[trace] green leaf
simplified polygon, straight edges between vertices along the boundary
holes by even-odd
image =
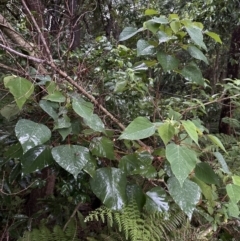
[[[168,17],[169,21],[175,20],[179,20],[179,18],[178,14],[169,14]]]
[[[122,80],[124,81],[118,81],[115,86],[114,91],[114,92],[119,93],[119,92],[123,92],[124,90],[127,85],[128,81],[126,80]]]
[[[21,160],[22,170],[24,174],[28,174],[42,169],[45,167],[46,167],[54,162],[53,157],[52,157],[50,148],[47,146],[46,146],[40,145],[42,146],[37,146],[32,148],[25,153],[21,158]]]
[[[30,149],[36,146],[41,145],[48,141],[51,137],[51,133],[50,129],[46,126],[45,125],[36,123],[26,119],[23,119],[19,120],[15,127],[15,132],[18,139],[22,146],[24,153]]]
[[[144,21],[144,25],[143,23],[144,28],[149,30],[154,34],[156,34],[159,29],[160,24],[158,23],[153,22],[150,20],[145,22]]]
[[[188,176],[189,174],[194,168],[196,166],[197,158],[196,152],[190,149],[185,146],[176,145],[175,143],[171,143],[166,146],[166,157],[169,162],[171,166],[172,171],[176,177],[180,184],[181,187]]]
[[[107,159],[113,160],[115,159],[114,150],[113,145],[114,145],[112,141],[109,139],[105,137],[95,137],[97,138],[93,138],[92,140],[89,148],[92,154],[97,156],[100,157],[109,158]]]
[[[158,13],[159,12],[154,9],[146,9],[145,12],[145,16],[157,15]]]
[[[143,177],[149,178],[153,178],[156,177],[157,173],[155,169],[152,165],[153,156],[148,153],[149,152],[144,152],[142,153],[134,154],[130,154],[122,157],[119,163],[119,168],[124,171],[127,175],[131,175],[138,174],[142,176]]]
[[[157,54],[157,58],[160,64],[165,72],[173,70],[177,70],[178,69],[179,61],[178,59],[173,56],[169,55],[165,54],[167,53],[162,52],[158,52]]]
[[[11,118],[20,113],[20,110],[18,106],[14,103],[15,104],[9,104],[4,106],[0,111],[1,115],[7,119],[9,121]]]
[[[178,32],[181,28],[181,23],[178,21],[172,21],[170,24],[171,29],[172,29],[175,34],[178,33]]]
[[[213,207],[217,204],[216,203],[215,201],[218,197],[216,193],[213,189],[213,188],[197,178],[198,177],[193,177],[192,180],[193,181],[198,184],[198,185],[201,189],[202,192],[204,196],[207,200],[209,203],[211,207]]]
[[[59,105],[57,103],[45,100],[40,100],[39,104],[42,109],[50,116],[54,119],[54,120],[58,118],[58,115],[56,111],[55,111],[58,107]]]
[[[93,130],[99,132],[104,132],[105,128],[104,130],[105,127],[102,121],[99,117],[98,115],[95,114],[91,115],[87,120],[87,118],[85,119],[84,117],[84,123],[88,126]]]
[[[12,145],[8,147],[8,148],[4,154],[4,156],[7,160],[21,157],[23,154],[23,150],[21,145],[18,141],[18,143]]]
[[[139,211],[142,211],[142,209],[146,201],[146,199],[145,192],[144,194],[142,188],[135,184],[129,184],[131,185],[127,185],[126,190],[127,197],[128,201],[128,203],[134,201],[136,202],[138,207]]]
[[[232,202],[237,203],[240,201],[240,186],[233,184],[229,184],[226,186],[226,190],[229,197]]]
[[[146,202],[145,207],[147,211],[152,212],[167,212],[169,209],[169,203],[167,197],[166,192],[163,188],[159,187],[155,187],[153,188],[147,192],[146,193]]]
[[[26,79],[21,77],[12,76],[8,76],[4,78],[4,86],[9,89],[10,93],[13,95],[19,109],[22,109],[23,106],[26,101],[32,94],[34,90],[34,86],[30,81]]]
[[[227,205],[228,208],[228,212],[229,216],[236,217],[234,218],[239,218],[240,213],[239,208],[237,204],[233,202],[229,202]]]
[[[206,31],[205,34],[206,34],[217,42],[221,44],[222,44],[222,42],[219,35],[213,32]]]
[[[231,174],[231,172],[230,172],[227,164],[224,158],[220,152],[215,152],[213,153],[214,155],[217,159],[220,164],[221,164],[223,172],[227,174]]]
[[[90,119],[93,114],[93,108],[94,108],[92,103],[86,101],[81,98],[73,98],[72,105],[73,109],[77,114],[83,118],[88,119],[89,117]]]
[[[204,61],[207,64],[209,64],[207,59],[205,55],[204,55],[200,49],[193,45],[189,45],[187,49],[187,50],[192,57],[196,59]]]
[[[104,205],[111,209],[116,210],[120,210],[125,204],[127,199],[126,192],[126,184],[127,182],[125,174],[119,169],[115,168],[105,167],[107,168],[103,168],[97,169],[93,177],[90,181],[90,183],[93,193],[102,201]]]
[[[48,100],[54,102],[61,103],[65,102],[66,98],[65,97],[61,92],[56,90],[57,91],[55,91],[52,93],[48,95],[43,97],[42,99]]]
[[[84,167],[83,170],[87,173],[92,177],[94,176],[97,165],[97,163],[96,159],[94,159],[91,155],[90,158],[87,163]]]
[[[174,200],[179,206],[184,213],[191,219],[194,210],[196,205],[199,201],[201,196],[201,191],[198,185],[195,183],[187,179],[184,182],[182,186],[175,177],[172,177],[168,179],[168,186],[169,192],[172,197]]]
[[[146,55],[153,55],[154,53],[154,46],[149,44],[147,41],[140,39],[139,41],[138,39],[137,46],[137,56]]]
[[[68,128],[66,128],[58,129],[59,134],[62,136],[62,140],[66,140],[65,139],[68,135],[72,133],[72,126]]]
[[[207,50],[206,46],[203,41],[203,37],[202,30],[200,28],[191,26],[185,26],[186,30],[194,43],[204,49]]]
[[[204,85],[204,81],[201,70],[199,68],[195,63],[191,62],[183,68],[180,72],[186,80],[203,86]]]
[[[195,170],[195,174],[197,178],[208,184],[215,184],[219,185],[219,179],[218,177],[212,169],[210,165],[207,163],[202,162],[197,164]]]
[[[67,128],[71,127],[71,125],[70,118],[65,114],[63,114],[62,117],[61,117],[57,119],[56,120],[54,123],[54,130],[59,129]]]
[[[226,153],[227,153],[222,143],[216,136],[209,134],[207,135],[209,139],[210,139],[212,143],[219,147]]]
[[[158,38],[159,42],[159,44],[167,42],[170,40],[178,38],[175,36],[170,36],[164,32],[162,31],[158,31],[156,34]]]
[[[124,41],[130,38],[135,35],[139,32],[143,31],[143,28],[138,29],[133,27],[128,27],[124,28],[122,32],[121,32],[119,37],[119,41]]]
[[[164,16],[160,16],[162,17],[153,17],[150,21],[161,24],[168,24],[169,23],[168,19]]]
[[[233,184],[240,186],[240,176],[234,175],[232,176]]]
[[[173,137],[175,133],[175,129],[172,125],[172,124],[168,122],[164,122],[166,123],[161,124],[158,129],[159,136],[160,136],[163,141],[166,146],[167,144]]]
[[[197,129],[195,125],[192,121],[188,120],[186,121],[181,121],[183,126],[185,130],[193,141],[198,145],[198,136]]]
[[[60,166],[73,175],[76,180],[77,176],[85,166],[90,159],[91,158],[89,152],[89,151],[86,147],[75,145],[59,145],[61,146],[54,147],[52,150],[52,155],[54,159]]]
[[[138,117],[132,121],[123,132],[119,138],[120,139],[137,140],[146,138],[153,135],[155,132],[155,126],[145,117]]]

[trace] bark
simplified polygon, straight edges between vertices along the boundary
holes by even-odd
[[[239,78],[239,71],[240,63],[239,65],[240,57],[240,26],[239,26],[233,31],[232,35],[228,61],[227,70],[227,78],[235,79]],[[234,109],[234,105],[231,103],[230,98],[227,98],[222,102],[222,108],[220,116],[219,127],[219,132],[222,133],[230,135],[232,132],[231,128],[229,124],[223,122],[223,118],[231,118]],[[228,93],[224,96],[228,97]]]

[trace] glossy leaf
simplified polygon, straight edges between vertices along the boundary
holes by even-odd
[[[188,120],[186,121],[182,121],[182,124],[185,130],[193,141],[198,145],[198,136],[197,129],[195,125],[192,121]]]
[[[54,120],[58,118],[58,113],[57,115],[56,109],[58,108],[58,104],[57,103],[45,100],[41,100],[39,103],[40,107],[50,116],[54,119]]]
[[[123,132],[119,138],[120,139],[137,140],[146,138],[153,135],[155,132],[155,126],[145,117],[138,117],[132,121]]]
[[[27,100],[33,93],[34,89],[34,85],[28,80],[24,78],[20,77],[12,76],[8,76],[4,78],[4,86],[9,89],[10,93],[13,95],[19,109],[23,109],[22,108],[24,104]]]
[[[200,163],[198,163],[195,168],[195,174],[197,178],[208,184],[215,184],[219,185],[219,178],[212,169],[210,165],[208,163],[202,162]]]
[[[52,93],[48,95],[43,97],[43,99],[48,100],[54,102],[61,103],[65,102],[66,98],[65,97],[61,92],[56,90],[57,91],[55,91]]]
[[[94,159],[91,155],[90,158],[87,163],[84,167],[83,170],[87,173],[92,177],[94,176],[96,168],[97,168],[97,163],[96,159]]]
[[[178,38],[174,36],[170,36],[166,34],[166,33],[162,31],[158,31],[156,34],[157,38],[158,36],[159,44],[164,43],[169,41],[170,40]]]
[[[140,175],[147,178],[152,178],[156,177],[157,173],[155,169],[152,165],[152,162],[153,158],[149,153],[145,152],[142,153],[136,154],[130,154],[122,157],[119,163],[119,168],[124,171],[124,173],[128,174],[129,175],[139,174]]]
[[[185,146],[176,145],[175,143],[171,143],[166,146],[166,157],[169,162],[171,166],[172,171],[176,177],[180,184],[181,187],[190,173],[194,168],[196,164],[197,160],[197,157],[196,152],[190,149]]]
[[[138,29],[133,27],[128,27],[124,28],[122,32],[121,32],[119,37],[119,41],[124,41],[130,38],[135,35],[139,32],[143,31],[143,28]]]
[[[21,160],[22,170],[24,174],[28,174],[42,169],[45,167],[46,167],[54,162],[53,157],[52,157],[50,148],[47,146],[46,146],[40,145],[42,146],[37,146],[32,148],[25,153],[21,158]]]
[[[146,202],[145,207],[147,211],[152,212],[165,212],[169,210],[169,203],[167,199],[166,191],[163,188],[159,187],[155,187],[146,193]]]
[[[196,27],[189,26],[185,26],[186,30],[194,43],[204,49],[207,50],[206,46],[203,41],[203,37],[202,30],[200,28]]]
[[[41,145],[48,141],[51,137],[51,133],[50,129],[46,126],[42,124],[39,124],[29,120],[24,119],[20,119],[22,120],[19,120],[15,127],[15,132],[18,139],[22,146],[24,153],[30,149],[36,146]]]
[[[228,195],[232,202],[237,203],[240,201],[240,186],[233,184],[229,184],[226,186],[226,190]]]
[[[189,45],[187,49],[187,50],[192,57],[196,59],[204,61],[207,64],[209,64],[207,59],[205,55],[204,55],[200,49],[193,45]]]
[[[85,166],[90,159],[90,156],[89,151],[86,147],[75,145],[59,145],[61,146],[54,147],[52,150],[52,155],[54,159],[60,166],[73,175],[76,180],[77,176]]]
[[[126,189],[126,184],[127,182],[125,174],[119,169],[115,168],[105,167],[107,168],[103,168],[97,169],[93,177],[90,181],[91,188],[94,193],[103,203],[105,205],[109,208],[115,210],[120,210],[125,204],[127,200]]]
[[[209,139],[210,139],[212,143],[219,147],[225,152],[226,152],[226,151],[221,141],[220,140],[220,139],[213,135],[209,134],[210,135],[207,135]]]
[[[220,164],[221,164],[223,172],[227,174],[228,174],[232,173],[230,172],[227,164],[224,158],[220,152],[215,152],[213,153],[214,155],[217,159]]]
[[[147,41],[140,39],[139,41],[138,39],[137,46],[137,56],[146,55],[153,55],[154,53],[154,46],[149,44]]]
[[[177,70],[178,69],[179,61],[178,59],[171,55],[167,55],[166,53],[162,52],[158,52],[157,54],[157,58],[160,64],[165,72],[173,70]]]
[[[182,69],[180,73],[181,73],[186,80],[197,84],[200,85],[204,85],[204,81],[201,70],[199,68],[195,63],[191,62]]]
[[[92,115],[87,119],[84,118],[84,123],[88,126],[93,130],[99,132],[104,132],[104,129],[105,127],[102,121],[99,117],[98,115],[94,114]]]
[[[163,141],[166,146],[168,143],[173,137],[175,133],[175,129],[171,123],[167,122],[166,122],[162,124],[161,124],[158,129],[158,131],[159,135]]]
[[[90,145],[90,149],[92,154],[97,156],[100,157],[109,158],[107,159],[114,160],[115,158],[113,146],[115,144],[109,139],[105,137],[95,137],[97,138],[93,138]]]
[[[222,44],[222,42],[219,35],[213,32],[206,31],[205,34],[206,34],[217,42],[221,44]]]
[[[89,117],[90,119],[93,114],[93,108],[94,108],[92,103],[86,101],[81,98],[73,98],[72,105],[73,109],[77,114],[83,118],[88,119]]]
[[[172,197],[174,200],[179,206],[184,213],[191,219],[192,215],[197,203],[199,202],[201,195],[201,191],[198,185],[195,183],[187,179],[184,182],[182,186],[175,177],[170,177],[172,178],[169,178],[167,183],[169,192]]]

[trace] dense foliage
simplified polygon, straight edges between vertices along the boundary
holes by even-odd
[[[238,1],[211,0],[207,1],[153,1],[120,1],[34,0],[10,1],[0,1],[2,11],[0,15],[0,73],[1,77],[0,104],[0,156],[1,240],[189,240],[237,240],[240,234],[239,215],[240,188],[239,157],[239,70],[240,29],[238,25],[239,14],[236,8]]]

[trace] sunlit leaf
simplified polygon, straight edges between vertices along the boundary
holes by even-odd
[[[212,143],[219,147],[225,152],[226,152],[225,148],[219,138],[213,135],[209,134],[210,135],[207,135],[209,139],[210,139]]]
[[[159,12],[154,9],[146,9],[145,12],[146,17],[147,16],[155,15],[159,14],[157,13]]]
[[[12,76],[8,76],[4,78],[4,86],[9,89],[10,93],[13,95],[19,109],[22,109],[23,105],[32,94],[34,90],[34,86],[30,81],[26,79],[21,77]]]
[[[237,203],[240,201],[240,186],[233,184],[229,184],[226,186],[226,190],[228,195],[232,202]]]
[[[52,93],[48,95],[43,97],[43,99],[48,100],[53,102],[57,102],[60,103],[65,102],[66,98],[65,97],[61,92],[56,90],[57,91],[55,91]]]
[[[158,129],[158,131],[159,135],[163,141],[166,146],[168,143],[173,137],[175,133],[175,129],[171,123],[167,122],[166,122],[162,124],[161,124]]]
[[[213,32],[206,31],[205,34],[206,34],[217,42],[221,44],[222,44],[222,42],[219,35]]]
[[[193,141],[198,145],[198,136],[197,129],[195,125],[192,121],[188,120],[186,121],[182,121],[182,124],[185,130]]]

